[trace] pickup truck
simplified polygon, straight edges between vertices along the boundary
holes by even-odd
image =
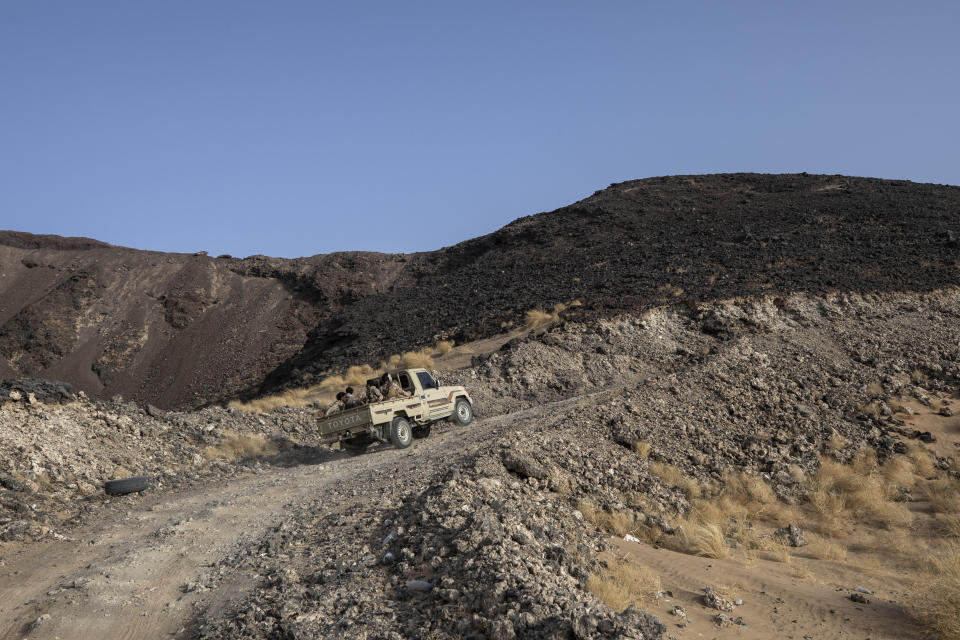
[[[414,437],[425,437],[429,435],[432,423],[449,418],[461,426],[471,424],[474,415],[470,396],[462,386],[442,386],[424,369],[414,368],[389,372],[404,390],[404,396],[358,406],[319,419],[317,424],[323,443],[339,442],[342,449],[351,453],[361,453],[372,442],[389,442],[399,449],[409,447]],[[378,379],[368,381],[378,383]]]

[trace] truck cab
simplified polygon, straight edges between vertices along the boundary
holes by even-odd
[[[427,423],[446,418],[454,414],[457,398],[464,398],[469,404],[469,397],[463,387],[441,387],[438,381],[425,369],[407,369],[390,372],[410,398],[407,408],[413,412],[407,415],[418,423]]]

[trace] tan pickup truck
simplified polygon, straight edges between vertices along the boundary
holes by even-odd
[[[389,442],[398,448],[407,448],[415,437],[425,437],[429,435],[432,423],[449,418],[459,425],[469,425],[473,419],[473,407],[468,392],[461,386],[442,386],[424,369],[406,369],[390,372],[408,395],[352,408],[319,419],[318,426],[323,443],[339,442],[342,449],[352,453],[362,452],[373,442]]]

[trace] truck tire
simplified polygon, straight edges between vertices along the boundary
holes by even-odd
[[[133,477],[108,481],[104,483],[104,489],[106,494],[118,496],[146,490],[149,485],[149,476],[137,476]]]
[[[461,426],[465,426],[469,424],[473,421],[473,413],[472,406],[469,401],[464,398],[458,398],[455,403],[454,412],[452,417],[455,423]]]
[[[412,432],[409,422],[403,417],[398,416],[393,419],[390,428],[389,438],[391,443],[397,448],[401,449],[409,447],[413,439]]]
[[[417,426],[413,428],[413,438],[425,438],[430,436],[432,424],[425,424],[427,425]]]

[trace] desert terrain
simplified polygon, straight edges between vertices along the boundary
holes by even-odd
[[[86,240],[6,234],[0,248],[2,386],[0,392],[0,638],[693,638],[960,638],[960,242],[960,188],[838,176],[737,174],[659,178],[621,183],[563,209],[518,220],[496,233],[424,255],[338,254],[293,260],[172,255],[135,251]],[[381,367],[425,365],[445,384],[463,384],[472,396],[477,419],[466,427],[442,422],[406,450],[380,444],[357,456],[319,442],[315,414],[336,390]],[[150,475],[149,490],[119,497],[103,494],[104,480]]]

